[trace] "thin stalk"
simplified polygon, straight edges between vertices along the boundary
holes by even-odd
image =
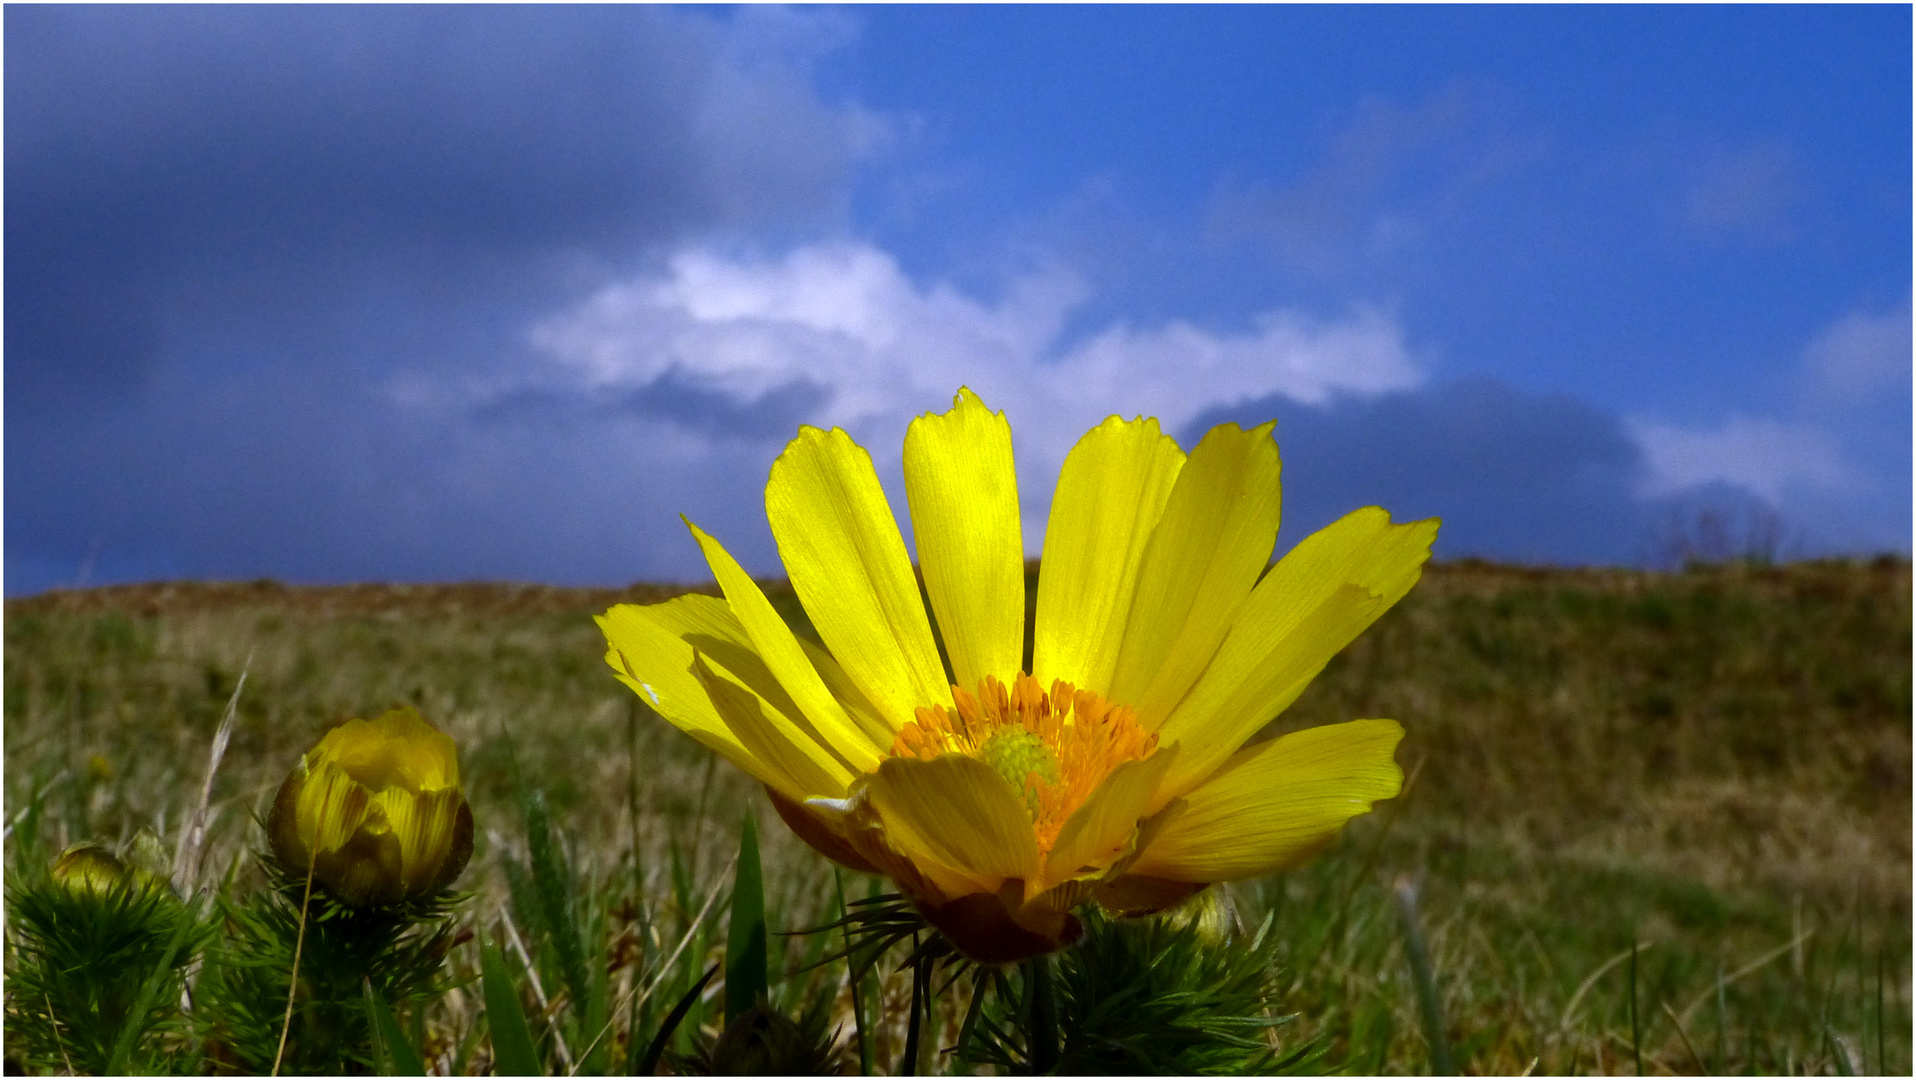
[[[702,854],[706,809],[718,758],[716,754],[707,754],[707,761],[693,824],[693,840],[690,855],[690,871],[695,876],[699,869],[699,861]]]
[[[927,976],[923,959],[917,956],[918,937],[914,932],[911,995],[908,1016],[907,1040],[902,1065],[905,1075],[915,1076],[919,1074],[919,1049],[921,1037],[921,1018],[925,1010],[921,1010],[921,999],[928,997],[929,991]]]
[[[1629,988],[1628,999],[1632,1048],[1636,1075],[1643,1075],[1642,1061],[1640,1045],[1640,1031],[1637,994],[1637,966],[1638,950],[1633,942],[1629,965]]]
[[[1882,947],[1879,943],[1878,958],[1876,969],[1876,988],[1875,1003],[1878,1065],[1877,1075],[1889,1075],[1886,1062],[1886,1043],[1884,1027],[1884,953]]]
[[[230,741],[235,722],[237,705],[249,673],[252,656],[250,652],[212,741],[208,766],[196,807],[186,819],[175,852],[173,880],[176,890],[183,898],[194,891],[204,861],[207,820],[214,781]]]
[[[665,981],[673,966],[702,926],[717,897],[724,891],[726,877],[731,871],[729,864],[725,873],[721,873],[719,882],[715,886],[675,949],[660,966],[655,978],[638,997],[638,1003],[642,1003]]]
[[[318,845],[316,836],[312,846],[301,909],[295,951],[289,979],[289,990],[281,1034],[270,1076],[278,1076],[288,1038],[297,988],[297,979],[303,952],[303,942],[316,865]],[[325,806],[322,802],[322,819]]]
[[[556,1022],[555,1011],[552,1007],[539,977],[537,967],[517,930],[509,912],[501,910],[502,924],[507,932],[508,940],[526,968],[529,982],[542,1015],[549,1023],[556,1050],[569,1075],[572,1070],[574,1060]]]
[[[852,958],[853,946],[850,924],[846,923],[841,929],[845,942],[848,979],[859,1057],[860,1075],[872,1075],[872,1048],[864,1008],[861,980]],[[845,898],[841,870],[834,864],[833,873],[840,916],[849,910]]]
[[[1034,1075],[1050,1075],[1057,1072],[1061,1055],[1058,1013],[1050,959],[1046,956],[1039,956],[1025,962],[1026,973],[1031,985],[1031,1014],[1028,1041]]]
[[[61,1024],[54,1010],[50,995],[46,995],[47,1018],[57,1046],[65,1063],[68,1075],[79,1075],[74,1066],[64,1042],[60,1037],[60,1030]]]
[[[985,966],[981,965],[975,968],[970,999],[953,1052],[955,1061],[962,1061],[969,1050],[975,1031],[977,1021],[981,1013],[987,989],[988,972]]]
[[[1730,1010],[1722,992],[1722,961],[1717,961],[1717,1067],[1710,1072],[1721,1072],[1725,1062],[1730,1058],[1730,1052],[1724,1043],[1729,1034],[1723,1029],[1730,1016]]]
[[[1709,1071],[1676,1014],[1666,1000],[1661,1006],[1666,1015],[1672,1020],[1680,1040],[1700,1075],[1707,1075]]]

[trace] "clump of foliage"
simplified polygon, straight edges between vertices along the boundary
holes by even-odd
[[[1288,1018],[1274,1014],[1272,924],[1268,917],[1253,935],[1220,933],[1197,919],[1171,916],[1116,920],[1087,907],[1083,912],[1086,934],[1074,947],[1010,973],[982,972],[976,993],[986,994],[971,1043],[958,1051],[966,1061],[1025,1074],[1052,1072],[1063,1075],[1252,1075],[1289,1071],[1307,1060],[1315,1049],[1307,1043],[1280,1056],[1271,1032]],[[1054,1061],[1041,1068],[1029,1032],[1048,1007],[1062,1036]]]
[[[167,1059],[178,1054],[185,1031],[178,1007],[186,970],[210,932],[196,910],[180,900],[163,878],[125,865],[101,849],[80,846],[64,854],[51,872],[16,869],[6,894],[9,945],[14,961],[8,982],[7,1042],[22,1063],[41,1070],[107,1075],[164,1068]]]
[[[198,995],[212,1060],[245,1073],[358,1074],[381,1071],[376,1029],[383,1014],[395,1009],[423,1007],[446,989],[442,971],[456,933],[451,916],[461,896],[447,892],[392,904],[352,907],[319,888],[307,895],[306,876],[288,873],[268,852],[259,855],[269,885],[244,902],[220,899],[226,934],[213,955]],[[298,991],[291,990],[297,952]]]

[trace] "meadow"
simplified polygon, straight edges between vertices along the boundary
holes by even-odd
[[[1400,719],[1407,790],[1349,827],[1341,846],[1292,874],[1229,886],[1218,912],[1247,931],[1270,919],[1269,1005],[1278,1064],[1297,1073],[1425,1073],[1449,1063],[1469,1073],[1909,1073],[1911,1066],[1911,574],[1906,560],[1723,565],[1669,572],[1531,569],[1466,562],[1433,564],[1410,596],[1334,661],[1269,734],[1362,716]],[[941,994],[933,1029],[907,1061],[901,949],[857,989],[890,1004],[856,1047],[852,986],[827,934],[801,935],[883,888],[877,879],[832,867],[788,834],[758,787],[650,713],[609,675],[592,615],[615,602],[659,600],[682,589],[581,590],[509,585],[296,587],[259,583],[146,585],[57,592],[5,604],[5,806],[9,876],[85,838],[121,842],[150,829],[168,850],[199,795],[215,730],[236,700],[232,741],[213,781],[207,871],[232,896],[259,888],[257,823],[284,775],[328,724],[409,703],[458,742],[477,830],[459,936],[446,961],[461,985],[404,1020],[424,1063],[435,1072],[482,1073],[496,1064],[478,980],[481,940],[503,940],[545,1069],[628,1071],[674,1001],[693,1001],[671,1044],[682,1068],[718,1022],[719,983],[685,994],[722,954],[742,821],[753,819],[761,845],[774,1004],[828,1001],[850,1068],[953,1071],[965,985]],[[583,949],[613,1006],[587,1046],[565,1045],[568,973]],[[1428,958],[1441,1046],[1428,1036],[1405,943],[1410,925]],[[216,1067],[186,1026],[157,1060],[189,1073]],[[801,633],[809,625],[787,586],[765,585]],[[29,1005],[7,997],[9,1035]]]

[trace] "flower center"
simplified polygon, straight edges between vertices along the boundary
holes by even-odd
[[[980,680],[976,696],[953,685],[955,712],[942,706],[920,708],[895,739],[890,753],[930,760],[946,753],[962,753],[987,763],[1022,794],[1041,849],[1048,852],[1067,819],[1121,763],[1148,758],[1157,748],[1158,736],[1141,729],[1130,706],[1113,705],[1095,693],[1056,679],[1047,693],[1032,677],[1020,671],[1009,689],[993,675]]]

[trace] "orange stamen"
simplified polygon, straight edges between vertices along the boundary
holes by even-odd
[[[1056,762],[1056,781],[1031,770],[1025,775],[1023,787],[1041,850],[1048,852],[1067,819],[1121,763],[1148,758],[1157,749],[1158,735],[1142,730],[1131,707],[1110,703],[1094,692],[1081,690],[1062,680],[1055,680],[1047,693],[1033,677],[1020,671],[1009,689],[993,675],[980,680],[976,696],[953,685],[955,711],[941,706],[921,707],[895,738],[891,755],[929,760],[949,752],[981,757],[992,737],[1017,730],[1030,734]]]

